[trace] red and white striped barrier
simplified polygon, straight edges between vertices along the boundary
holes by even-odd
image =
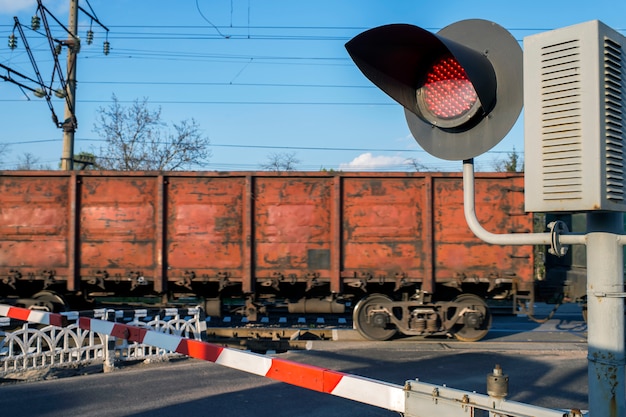
[[[0,304],[0,316],[3,316],[19,320],[62,327],[67,326],[67,320],[65,316],[61,314],[52,313],[36,310],[31,310],[23,308],[14,307],[7,305]]]
[[[223,347],[213,344],[118,323],[82,317],[79,320],[79,328],[161,348],[228,367],[304,388],[337,396],[398,412],[404,412],[406,397],[403,386],[392,384],[314,366]],[[0,315],[16,319],[62,327],[66,321],[62,314],[44,312],[9,306],[0,304]]]

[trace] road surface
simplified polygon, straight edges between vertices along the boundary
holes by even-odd
[[[444,338],[427,339],[405,338],[388,342],[345,341],[333,342],[312,342],[307,351],[293,351],[278,355],[283,358],[402,385],[406,380],[418,378],[422,381],[486,394],[486,376],[497,363],[510,378],[509,399],[552,408],[587,408],[586,327],[578,311],[565,309],[545,324],[534,323],[523,317],[495,317],[493,329],[484,340],[476,343],[464,343]],[[182,415],[280,417],[397,416],[394,412],[307,390],[197,360],[181,359],[166,363],[125,366],[111,373],[95,373],[65,378],[0,385],[0,409],[3,415],[44,416],[50,417],[76,415],[84,417],[129,416],[178,416]]]

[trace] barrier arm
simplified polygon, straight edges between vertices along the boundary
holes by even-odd
[[[150,345],[188,356],[307,389],[344,398],[401,413],[406,417],[427,417],[440,414],[453,417],[475,415],[473,411],[479,409],[501,417],[582,417],[586,415],[577,410],[568,411],[548,409],[511,401],[507,401],[503,398],[463,391],[413,380],[407,381],[404,386],[398,385],[315,366],[225,347],[209,343],[129,325],[85,317],[79,317],[79,325],[81,329],[112,336],[134,342]],[[62,327],[68,323],[66,317],[62,314],[32,310],[0,304],[0,315],[19,320]]]

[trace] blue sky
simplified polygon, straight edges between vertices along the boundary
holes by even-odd
[[[109,28],[110,55],[101,53],[106,33],[94,23],[95,40],[91,46],[84,41],[91,22],[88,16],[80,14],[79,34],[84,42],[78,59],[77,118],[75,152],[96,150],[102,143],[93,127],[99,108],[109,106],[113,93],[126,106],[136,99],[147,98],[150,108],[161,108],[163,121],[170,123],[194,118],[211,141],[212,157],[203,170],[257,170],[272,153],[294,153],[300,169],[411,170],[405,161],[412,158],[430,170],[459,171],[461,162],[441,161],[426,154],[411,137],[401,107],[368,82],[350,60],[343,45],[357,34],[372,27],[392,23],[409,23],[435,31],[455,21],[472,18],[489,19],[509,29],[518,41],[531,34],[596,19],[626,34],[626,1],[514,1],[328,0],[307,1],[279,0],[88,0],[79,0],[85,10],[91,6],[98,19]],[[62,132],[51,122],[51,113],[44,101],[23,93],[16,85],[0,80],[0,113],[3,121],[0,142],[10,144],[10,151],[0,163],[0,168],[13,169],[25,153],[32,153],[44,165],[57,169],[62,149]],[[34,72],[20,38],[14,51],[6,46],[16,16],[27,27],[38,3],[34,0],[0,0],[0,63],[34,78]],[[503,159],[513,150],[523,153],[522,116],[509,135],[491,151],[476,159],[479,170],[490,170],[495,160]],[[24,28],[44,80],[49,82],[52,72],[52,62],[45,37]],[[43,0],[43,4],[66,26],[68,0]],[[67,38],[60,27],[49,18],[55,37]],[[55,98],[54,111],[62,118],[63,102]],[[65,51],[60,62],[65,73]]]

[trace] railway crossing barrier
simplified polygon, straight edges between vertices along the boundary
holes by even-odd
[[[397,412],[407,417],[428,417],[438,414],[454,417],[458,416],[523,417],[582,417],[588,415],[578,410],[559,410],[544,408],[505,399],[507,378],[497,366],[488,380],[488,395],[454,389],[410,379],[403,386],[315,366],[224,347],[194,339],[131,325],[86,317],[78,317],[78,328],[85,330],[122,339],[131,342],[149,345],[234,369],[315,391],[332,395]],[[0,316],[37,323],[62,327],[67,324],[67,318],[61,314],[31,310],[0,304]]]

